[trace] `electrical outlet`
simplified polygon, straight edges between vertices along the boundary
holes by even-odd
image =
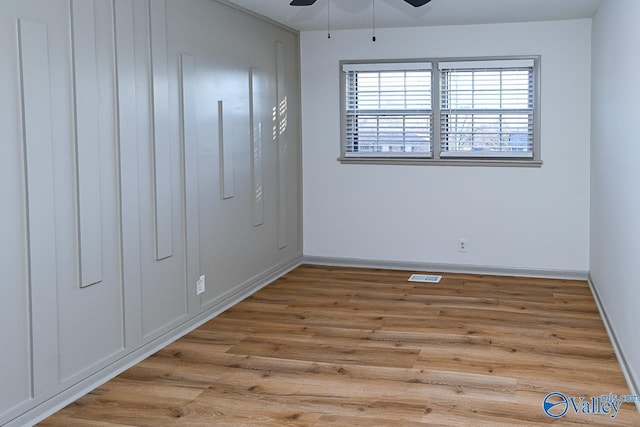
[[[203,294],[205,292],[206,286],[205,279],[205,275],[201,275],[196,284],[196,294],[199,295]]]
[[[458,252],[464,253],[467,252],[467,239],[460,238],[462,239],[458,239]]]

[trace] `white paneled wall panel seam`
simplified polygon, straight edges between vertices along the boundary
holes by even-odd
[[[137,125],[138,119],[136,104],[135,40],[133,0],[114,0],[114,21],[116,80],[116,118],[119,170],[120,222],[122,295],[124,302],[123,312],[124,338],[124,348],[133,348],[142,342],[141,308],[141,266],[139,216],[140,193],[137,173],[138,157]]]
[[[253,186],[252,197],[252,214],[254,226],[261,226],[264,222],[263,183],[263,122],[262,107],[263,91],[262,72],[258,69],[253,67],[249,69],[249,90],[250,128],[251,173]]]
[[[153,158],[155,219],[156,259],[161,260],[173,256],[173,237],[172,228],[173,224],[172,207],[173,201],[171,179],[171,157],[169,123],[170,119],[169,104],[169,94],[166,22],[166,0],[148,0],[150,33],[149,37],[152,91],[152,118]]]
[[[187,264],[185,275],[187,285],[186,289],[189,313],[196,313],[201,309],[200,298],[193,290],[201,275],[200,260],[200,247],[198,197],[199,190],[198,175],[198,125],[196,107],[196,101],[197,87],[196,83],[197,57],[187,54],[180,54],[179,60],[180,72],[180,110],[182,154],[183,160],[184,199],[183,203],[184,209],[186,245],[185,249]]]
[[[282,41],[275,42],[276,58],[276,71],[277,75],[276,80],[276,107],[277,111],[276,118],[278,161],[278,248],[283,250],[288,244],[288,223],[287,216],[288,212],[287,201],[287,173],[288,125],[288,103],[285,66],[286,62],[285,54],[285,47]]]
[[[97,76],[95,4],[93,0],[72,0],[70,9],[72,62],[73,70],[72,88],[74,96],[73,107],[76,171],[78,229],[79,243],[80,286],[85,287],[101,282],[103,277],[101,182],[100,145],[98,106],[98,81]]]
[[[47,26],[36,22],[20,19],[18,25],[21,106],[22,114],[22,139],[25,161],[27,200],[29,290],[31,311],[31,370],[32,397],[36,397],[57,386],[59,381],[58,366],[58,351],[57,282],[55,206],[55,189],[53,155],[53,140],[51,120],[51,85],[49,67],[49,43]]]

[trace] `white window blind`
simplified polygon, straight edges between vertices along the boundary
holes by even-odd
[[[346,73],[345,86],[344,135],[345,141],[344,156],[351,157],[432,157],[432,123],[433,119],[432,98],[431,63],[410,63],[387,63],[345,64],[342,71]]]
[[[497,61],[464,61],[439,63],[440,81],[440,157],[486,157],[509,158],[534,158],[534,60],[499,60]]]

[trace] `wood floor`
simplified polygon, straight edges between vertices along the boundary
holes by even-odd
[[[42,426],[237,426],[248,425],[333,426],[378,426],[469,425],[473,426],[594,425],[640,426],[640,416],[632,403],[623,403],[616,419],[605,415],[576,414],[572,409],[556,421],[543,413],[542,400],[553,390],[575,397],[630,393],[586,282],[579,281],[445,274],[440,284],[407,283],[408,272],[311,266],[301,267],[42,422]]]

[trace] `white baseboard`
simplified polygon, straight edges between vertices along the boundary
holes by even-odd
[[[220,300],[211,305],[204,311],[196,315],[177,327],[169,331],[127,354],[113,363],[82,380],[56,395],[8,421],[5,427],[17,427],[32,426],[41,421],[133,366],[215,317],[221,313],[297,267],[302,263],[302,255],[296,256],[277,265],[239,285],[230,292],[222,296]]]
[[[625,379],[629,387],[631,394],[638,394],[640,391],[639,384],[630,366],[623,350],[617,338],[614,325],[611,323],[605,307],[601,300],[597,285],[590,274],[588,280],[589,285],[602,319],[621,368]],[[636,402],[636,408],[640,413],[640,402]]]
[[[354,258],[327,257],[317,256],[304,256],[303,263],[308,264],[352,267],[375,268],[398,270],[402,270],[453,273],[477,274],[547,278],[564,279],[587,280],[588,275],[588,271],[568,270],[554,270],[489,266],[457,264],[412,262],[387,260],[374,260]]]

